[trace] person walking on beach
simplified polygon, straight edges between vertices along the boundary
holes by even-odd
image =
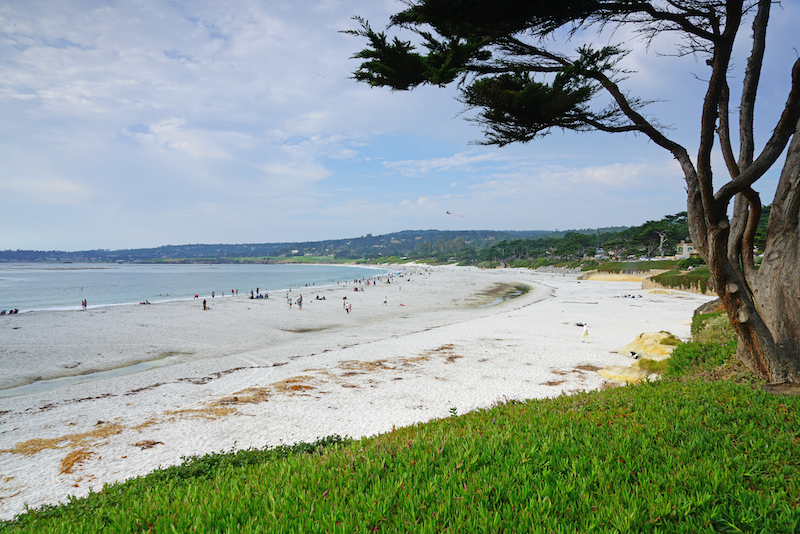
[[[207,303],[205,299],[203,301],[203,309],[206,310],[207,310]]]
[[[583,325],[583,332],[581,336],[581,338],[582,342],[589,342],[588,324],[584,322]]]

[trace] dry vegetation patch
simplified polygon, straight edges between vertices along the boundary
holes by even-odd
[[[61,460],[61,470],[59,474],[71,474],[76,466],[80,465],[96,453],[83,449],[79,450],[73,451]]]
[[[104,439],[113,435],[120,434],[124,429],[123,425],[116,423],[101,423],[99,427],[91,431],[82,433],[70,434],[55,438],[36,438],[18,443],[11,449],[0,450],[0,453],[7,453],[29,455],[33,455],[45,449],[76,448],[83,448],[86,444]]]
[[[288,378],[282,381],[276,382],[271,385],[275,392],[282,393],[292,396],[297,392],[314,389],[314,387],[303,383],[304,382],[314,380],[314,377],[305,375],[301,375]]]

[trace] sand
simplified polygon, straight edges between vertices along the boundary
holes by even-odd
[[[638,282],[580,281],[573,275],[545,274],[527,270],[479,270],[474,268],[403,266],[407,273],[377,286],[352,285],[292,292],[292,300],[303,294],[303,309],[289,308],[285,293],[251,301],[247,296],[208,299],[211,309],[203,312],[201,300],[144,306],[120,306],[68,312],[34,312],[1,319],[0,392],[41,379],[76,376],[90,381],[31,394],[0,398],[0,518],[9,519],[24,510],[101,490],[104,484],[142,475],[159,467],[180,463],[185,456],[307,441],[334,434],[358,438],[449,415],[451,407],[462,413],[512,399],[542,398],[617,385],[596,372],[606,366],[630,366],[631,357],[616,352],[644,332],[666,331],[686,339],[693,310],[712,298],[685,292],[649,293]],[[531,290],[516,298],[499,302],[498,297],[524,285]],[[120,376],[107,376],[136,364],[149,369]],[[589,324],[590,343],[583,343],[577,321]],[[349,315],[343,308],[344,297],[353,306]]]

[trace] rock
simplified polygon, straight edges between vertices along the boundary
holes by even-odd
[[[694,315],[709,313],[722,309],[721,299],[717,298],[704,304],[699,307],[694,311]]]
[[[659,342],[665,338],[669,337],[669,334],[661,333],[643,333],[638,335],[635,340],[618,350],[618,354],[631,355],[631,357],[645,358],[659,361],[669,358],[674,347],[673,345],[664,345]]]
[[[637,383],[647,377],[647,373],[643,370],[637,367],[629,366],[609,366],[598,371],[599,374],[607,379],[631,383]]]

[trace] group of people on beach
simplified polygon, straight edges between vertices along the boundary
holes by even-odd
[[[344,287],[350,284],[357,284],[362,287],[355,287],[353,291],[364,291],[364,286],[375,286],[380,282],[387,284],[391,284],[394,278],[395,272],[387,275],[365,278],[349,280],[343,283]],[[302,310],[303,299],[302,295],[295,299],[291,298],[290,294],[292,290],[291,287],[287,290],[286,298],[290,309],[296,304],[299,310]],[[268,291],[261,292],[259,287],[250,291],[249,299],[269,299]],[[352,304],[346,301],[346,297],[342,308],[349,314],[352,310]],[[405,279],[413,273],[395,273]],[[203,310],[209,310],[207,300],[203,299]],[[231,296],[238,296],[238,290],[231,290]],[[317,295],[315,300],[326,300],[326,297]],[[388,298],[384,296],[383,305],[388,305]],[[211,291],[211,298],[216,298],[216,291]],[[223,298],[227,292],[221,292],[220,294]],[[199,294],[195,294],[194,298],[199,300]],[[146,301],[141,304],[150,304]],[[337,285],[343,285],[340,281]],[[304,285],[308,287],[309,283]]]
[[[268,291],[265,290],[263,296],[260,292],[260,288],[256,288],[255,292],[251,290],[249,299],[254,299],[269,298]],[[236,294],[238,295],[238,289]]]
[[[0,316],[5,315],[17,314],[19,310],[15,308],[16,309],[8,310],[1,310],[0,312]]]

